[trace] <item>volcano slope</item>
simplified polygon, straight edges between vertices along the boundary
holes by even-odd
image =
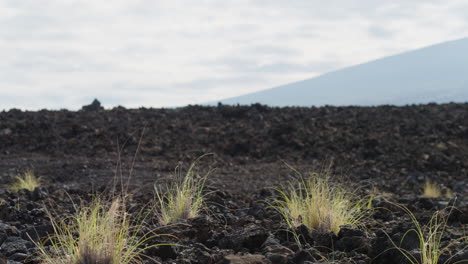
[[[153,184],[170,180],[176,166],[186,167],[200,155],[214,153],[200,162],[198,169],[202,174],[210,170],[205,189],[206,208],[199,217],[161,226],[153,215],[144,221],[145,228],[159,233],[172,235],[155,238],[147,243],[174,243],[146,250],[144,263],[409,263],[398,250],[386,250],[393,247],[390,237],[398,245],[405,232],[413,227],[410,217],[391,203],[407,206],[424,225],[434,212],[452,205],[456,206],[449,217],[442,244],[456,242],[455,246],[441,256],[441,262],[453,256],[447,263],[468,259],[467,239],[459,239],[468,233],[468,104],[361,107],[273,108],[257,104],[249,106],[221,106],[213,107],[191,106],[174,109],[127,109],[120,107],[107,110],[91,105],[79,111],[49,111],[25,112],[14,109],[0,113],[0,258],[11,263],[41,263],[34,257],[37,252],[36,242],[51,234],[53,230],[46,211],[58,218],[74,214],[74,204],[88,201],[96,194],[106,195],[111,191],[121,191],[122,187],[112,188],[113,181],[128,183],[129,212],[153,202]],[[363,194],[370,193],[374,210],[363,222],[361,229],[345,226],[338,234],[322,233],[300,226],[294,230],[302,243],[297,243],[281,215],[271,205],[272,199],[278,199],[278,195],[272,188],[285,184],[295,178],[291,166],[305,175],[324,166],[330,166],[335,176],[331,179]],[[42,185],[33,191],[12,192],[7,188],[15,176],[30,168],[41,178]],[[424,184],[427,179],[452,192],[452,198],[422,198]],[[409,234],[401,246],[417,256],[418,240]]]

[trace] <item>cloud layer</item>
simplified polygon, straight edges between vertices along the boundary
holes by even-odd
[[[440,42],[468,36],[468,4],[467,0],[395,1],[353,0],[345,1],[292,0],[202,0],[198,1],[140,0],[89,1],[85,0],[5,0],[0,2],[0,109],[17,108],[27,109],[64,108],[77,109],[97,96],[106,107],[121,105],[131,107],[148,106],[159,107],[200,103],[230,97],[316,76],[329,71]]]

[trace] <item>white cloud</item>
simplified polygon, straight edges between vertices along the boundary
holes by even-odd
[[[197,1],[139,0],[92,1],[88,0],[6,0],[0,2],[0,98],[0,109],[14,107],[31,109],[64,107],[76,109],[96,96],[107,106],[120,104],[126,106],[171,106],[204,102],[247,93],[315,76],[322,73],[385,56],[468,35],[468,20],[464,11],[468,6],[465,0],[443,1],[377,1],[369,0],[329,1],[307,0],[288,1],[278,0],[201,0]]]

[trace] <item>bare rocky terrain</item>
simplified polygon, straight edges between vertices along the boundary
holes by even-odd
[[[108,193],[115,179],[129,179],[130,211],[150,202],[153,197],[153,184],[170,179],[179,163],[184,169],[201,154],[212,153],[200,162],[199,173],[214,169],[208,176],[206,190],[207,210],[199,217],[168,226],[160,226],[155,219],[147,221],[147,228],[178,237],[160,237],[152,243],[169,242],[179,246],[162,246],[147,251],[148,263],[323,263],[323,257],[336,263],[406,263],[397,250],[387,250],[392,247],[386,234],[397,242],[412,225],[408,215],[386,201],[406,205],[422,223],[426,223],[434,211],[454,206],[443,243],[457,240],[468,233],[468,104],[434,104],[399,107],[389,106],[369,107],[271,108],[263,105],[239,106],[219,105],[215,107],[193,106],[174,109],[126,109],[122,107],[103,109],[97,102],[77,111],[68,110],[27,112],[14,109],[0,113],[0,254],[9,263],[39,263],[33,256],[37,250],[33,242],[47,235],[52,229],[44,208],[52,208],[59,215],[68,215],[74,211],[71,201],[87,200],[94,193]],[[268,203],[278,195],[270,188],[286,183],[295,176],[287,164],[305,174],[330,164],[336,176],[334,180],[365,194],[371,190],[378,190],[372,202],[376,210],[365,221],[365,229],[344,226],[338,235],[318,233],[303,226],[298,228],[303,244],[300,248],[285,230],[285,224],[280,216]],[[26,169],[32,169],[43,180],[43,185],[32,192],[23,190],[15,194],[7,189],[13,178]],[[453,192],[453,198],[426,198],[421,196],[425,180],[430,180]],[[442,261],[454,256],[449,263],[468,259],[465,239],[443,255]],[[402,246],[417,255],[415,238],[409,237]]]

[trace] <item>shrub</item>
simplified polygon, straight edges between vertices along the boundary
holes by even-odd
[[[17,192],[22,189],[25,189],[29,191],[34,191],[35,188],[40,186],[41,184],[40,179],[35,176],[32,170],[28,170],[21,176],[17,176],[15,177],[16,181],[11,184],[10,189],[12,191]]]
[[[150,237],[141,235],[141,225],[131,225],[129,217],[126,213],[124,203],[122,199],[114,199],[109,207],[99,199],[95,199],[89,206],[85,206],[78,210],[76,215],[57,221],[51,218],[54,234],[43,242],[38,244],[40,256],[42,263],[53,264],[81,264],[88,263],[119,264],[142,263],[142,259],[141,252],[146,249],[141,247]]]
[[[368,204],[363,200],[354,200],[354,195],[341,187],[330,183],[330,171],[328,170],[322,173],[313,173],[306,179],[301,176],[300,179],[293,182],[286,188],[278,188],[274,189],[280,194],[280,199],[275,200],[273,207],[277,209],[290,227],[295,227],[303,224],[311,229],[327,232],[331,231],[337,234],[341,225],[361,226],[361,221],[367,214],[365,209]]]
[[[208,174],[202,177],[198,177],[194,170],[197,162],[202,156],[190,165],[185,175],[182,174],[180,166],[176,168],[175,177],[174,181],[162,187],[155,184],[154,188],[155,192],[155,199],[158,206],[157,217],[161,224],[167,224],[175,222],[181,219],[187,219],[195,217],[199,215],[204,205],[204,197],[202,193],[206,179]]]

